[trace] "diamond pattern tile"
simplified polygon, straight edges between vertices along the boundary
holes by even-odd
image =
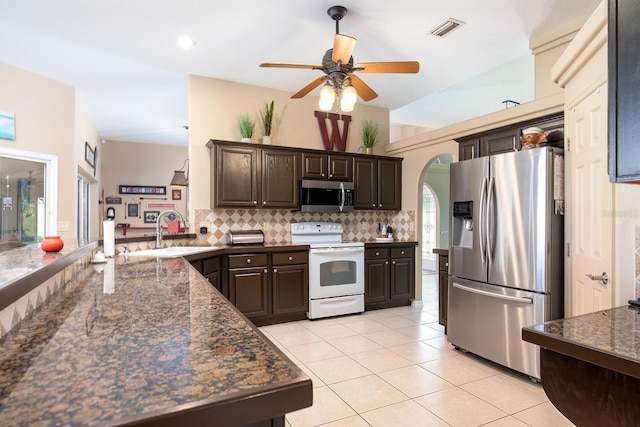
[[[317,221],[329,221],[341,223],[344,229],[343,240],[364,241],[373,241],[377,235],[378,224],[387,224],[393,228],[396,240],[407,241],[415,241],[415,211],[357,211],[350,213],[311,213],[293,212],[285,210],[229,209],[196,209],[194,213],[197,222],[205,220],[211,223],[211,228],[206,235],[197,237],[211,244],[226,243],[228,230],[249,230],[262,229],[265,235],[265,241],[269,244],[285,244],[290,242],[290,223],[294,222]]]

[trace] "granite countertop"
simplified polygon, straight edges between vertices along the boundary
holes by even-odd
[[[543,324],[523,328],[523,339],[546,348],[590,363],[635,377],[640,379],[640,309],[632,306],[623,306],[616,308],[596,312],[574,317],[547,322]]]
[[[0,340],[0,425],[120,425],[134,422],[191,425],[219,420],[224,426],[236,423],[247,424],[312,405],[312,388],[310,379],[252,325],[183,258],[152,258],[116,257],[103,264],[95,264],[82,271],[60,291]]]

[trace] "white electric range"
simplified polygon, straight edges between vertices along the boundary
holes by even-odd
[[[342,242],[343,228],[341,224],[330,222],[300,222],[291,224],[291,243],[296,244],[306,244],[310,246],[309,255],[309,311],[306,317],[313,319],[364,312],[364,242]]]

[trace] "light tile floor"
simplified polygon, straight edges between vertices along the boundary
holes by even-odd
[[[333,427],[470,426],[507,427],[532,426],[573,426],[548,400],[541,386],[532,382],[528,377],[475,356],[457,351],[447,342],[443,329],[438,323],[437,275],[424,275],[423,280],[423,309],[405,307],[372,311],[357,315],[267,326],[259,329],[311,377],[314,389],[314,402],[312,407],[291,413],[286,416],[287,427],[323,426]]]

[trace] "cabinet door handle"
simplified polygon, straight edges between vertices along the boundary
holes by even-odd
[[[385,261],[385,264],[388,265],[389,263],[389,261]]]
[[[254,205],[257,205],[257,201],[255,199],[253,202]]]
[[[277,273],[277,269],[275,267],[273,270],[274,273]],[[266,273],[266,270],[265,271]]]
[[[381,255],[380,254],[378,250],[375,254],[377,256]]]
[[[376,204],[374,203],[372,203],[372,207],[376,207]]]
[[[329,174],[329,178],[332,178],[333,175],[331,174]]]
[[[403,249],[401,252],[401,255],[404,255],[405,253],[405,252]]]
[[[265,267],[264,272],[265,273],[269,272],[268,271]]]
[[[449,263],[447,261],[445,264],[445,267],[449,267]]]
[[[293,259],[292,256],[289,256],[288,259],[290,261],[294,260]]]
[[[265,204],[268,202],[264,201],[262,203],[263,205],[267,205]]]
[[[247,258],[246,262],[248,263],[246,264],[250,264],[252,262],[250,258]]]
[[[396,262],[395,260],[391,262],[393,263],[391,264],[394,264],[395,266]]]

